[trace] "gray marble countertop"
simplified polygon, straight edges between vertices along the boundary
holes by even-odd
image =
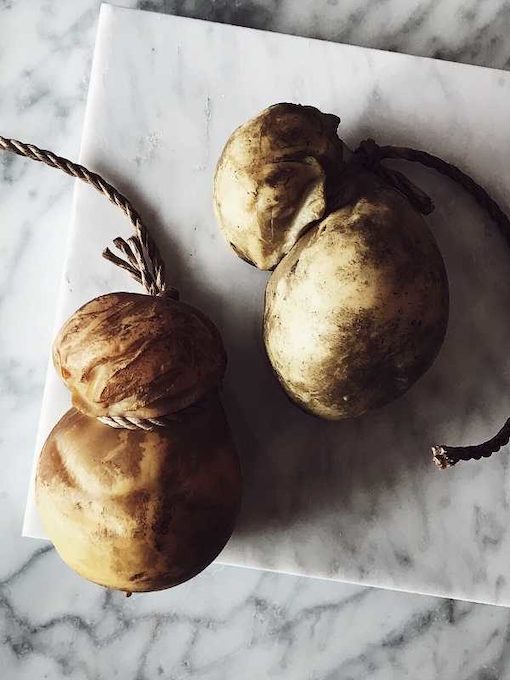
[[[20,537],[27,482],[37,422],[70,211],[72,184],[59,174],[3,154],[0,161],[0,399],[4,416],[0,442],[3,473],[0,477],[0,675],[7,680],[69,677],[73,679],[232,678],[346,679],[353,678],[427,678],[484,680],[510,678],[510,616],[505,609],[214,565],[190,583],[171,591],[126,599],[79,580],[72,572],[56,568],[57,556],[45,544]],[[502,68],[510,66],[510,2],[450,0],[368,0],[265,1],[169,2],[155,0],[120,4],[430,56]],[[99,3],[95,0],[76,0],[72,3],[0,0],[0,133],[35,143],[72,158],[77,158]]]

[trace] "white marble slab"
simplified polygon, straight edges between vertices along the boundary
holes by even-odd
[[[104,174],[134,200],[155,232],[166,256],[171,277],[185,298],[207,311],[223,330],[230,361],[224,396],[242,457],[246,488],[244,507],[237,531],[221,557],[221,562],[495,603],[510,604],[507,563],[510,535],[507,529],[507,463],[505,453],[481,464],[469,463],[440,474],[430,463],[428,448],[433,441],[470,442],[489,435],[510,412],[508,341],[510,337],[510,257],[490,222],[455,187],[425,171],[410,169],[410,175],[432,194],[438,206],[430,221],[446,260],[451,284],[452,314],[445,346],[432,370],[406,397],[385,409],[356,421],[334,424],[311,419],[287,402],[266,364],[259,334],[265,276],[237,259],[225,245],[216,228],[211,207],[211,177],[219,151],[232,128],[264,106],[283,99],[313,104],[342,117],[341,133],[351,145],[370,134],[383,142],[424,147],[470,169],[508,206],[510,138],[505,125],[510,102],[510,76],[502,72],[178,18],[111,8],[103,5],[82,142],[81,162]],[[122,214],[86,186],[76,186],[70,246],[58,315],[59,321],[92,296],[111,290],[136,289],[127,277],[100,258],[100,251],[117,235],[130,233]],[[68,403],[68,396],[50,369],[45,391],[38,446]],[[37,519],[29,502],[25,526],[26,534],[39,534]]]
[[[125,680],[178,677],[223,680],[266,676],[286,680],[334,679],[407,680],[419,674],[420,680],[504,680],[510,678],[509,610],[305,578],[214,565],[196,579],[168,592],[129,598],[104,592],[68,570],[47,544],[41,551],[41,542],[20,537],[20,530],[55,305],[55,293],[62,264],[72,185],[67,176],[6,154],[0,156],[0,403],[3,419],[0,440],[0,459],[7,462],[0,479],[0,676],[9,680],[33,680],[37,678],[110,680],[116,671]],[[466,5],[466,0],[422,0],[410,3],[405,0],[343,0],[335,6],[330,0],[240,0],[234,3],[168,0],[119,0],[119,4],[138,6],[237,23],[432,56],[439,53],[489,66],[503,66],[510,56],[510,13],[504,0]],[[47,147],[76,160],[99,9],[99,0],[46,1],[10,0],[0,4],[0,132]]]

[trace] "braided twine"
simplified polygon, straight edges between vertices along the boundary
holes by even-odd
[[[114,238],[114,245],[123,254],[124,259],[107,248],[101,253],[106,259],[126,271],[152,295],[169,295],[177,300],[178,292],[166,284],[164,263],[155,244],[137,212],[127,198],[100,176],[80,165],[35,146],[0,136],[0,148],[58,169],[91,185],[124,212],[133,226],[134,235],[126,240],[120,237]],[[372,139],[366,139],[354,152],[353,163],[370,170],[407,197],[414,208],[423,214],[429,214],[434,208],[432,200],[403,174],[381,164],[384,159],[397,159],[420,163],[448,177],[463,187],[492,218],[510,247],[510,220],[491,196],[469,176],[453,165],[427,152],[406,147],[380,146]],[[433,461],[442,469],[455,465],[459,460],[470,460],[488,457],[510,442],[510,417],[497,434],[482,444],[464,447],[441,445],[432,447]],[[114,428],[153,430],[179,418],[179,414],[171,414],[163,417],[146,419],[121,417],[99,417],[100,421]]]
[[[102,252],[103,257],[129,273],[131,277],[141,284],[150,295],[165,295],[177,299],[178,292],[167,285],[165,277],[165,266],[157,247],[137,212],[128,199],[99,175],[78,164],[57,155],[50,151],[40,149],[36,146],[0,136],[0,149],[40,162],[64,172],[89,184],[124,212],[133,226],[134,235],[125,240],[119,236],[112,242],[124,257],[114,254],[108,247]],[[177,420],[177,413],[171,415],[147,419],[119,416],[105,416],[97,419],[103,423],[115,428],[151,430],[167,426],[169,422]]]

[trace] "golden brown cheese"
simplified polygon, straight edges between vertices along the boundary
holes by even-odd
[[[89,416],[122,415],[144,418],[156,417],[180,410],[197,401],[220,384],[226,367],[226,356],[220,335],[214,324],[196,308],[164,296],[153,296],[129,293],[113,293],[95,298],[76,311],[62,327],[54,343],[53,354],[54,364],[72,395],[73,405]]]
[[[111,428],[72,409],[59,421],[46,441],[39,460],[36,481],[36,502],[44,528],[63,560],[83,577],[107,587],[131,592],[163,589],[185,581],[206,567],[217,555],[230,537],[240,503],[241,485],[239,463],[222,407],[215,396],[205,402],[200,409],[166,428],[151,432]]]
[[[313,107],[282,102],[268,108],[236,129],[227,142],[217,165],[214,181],[214,206],[217,219],[224,236],[238,255],[260,269],[272,269],[289,250],[307,227],[325,214],[327,196],[327,175],[333,177],[342,163],[342,143],[336,135],[339,118],[331,114],[325,114]]]

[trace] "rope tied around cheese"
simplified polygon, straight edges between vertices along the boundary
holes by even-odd
[[[178,290],[168,285],[165,276],[165,266],[158,249],[148,230],[143,223],[139,214],[127,198],[101,176],[76,163],[57,155],[50,151],[41,149],[34,145],[0,136],[0,149],[37,161],[62,171],[89,184],[125,213],[134,228],[134,235],[125,240],[119,236],[112,242],[125,258],[114,253],[107,247],[101,255],[109,261],[128,272],[132,278],[145,288],[149,295],[157,296],[164,295],[177,300],[179,296]],[[154,430],[175,421],[179,414],[146,419],[121,416],[104,416],[97,419],[103,423],[115,428]]]
[[[431,199],[400,172],[381,165],[382,160],[403,160],[419,163],[438,172],[462,186],[489,215],[496,224],[510,248],[510,219],[486,190],[468,175],[455,166],[434,155],[424,151],[411,148],[388,145],[381,146],[370,138],[361,142],[354,152],[356,159],[366,168],[371,170],[403,194],[418,211],[426,215],[433,211],[434,205]]]

